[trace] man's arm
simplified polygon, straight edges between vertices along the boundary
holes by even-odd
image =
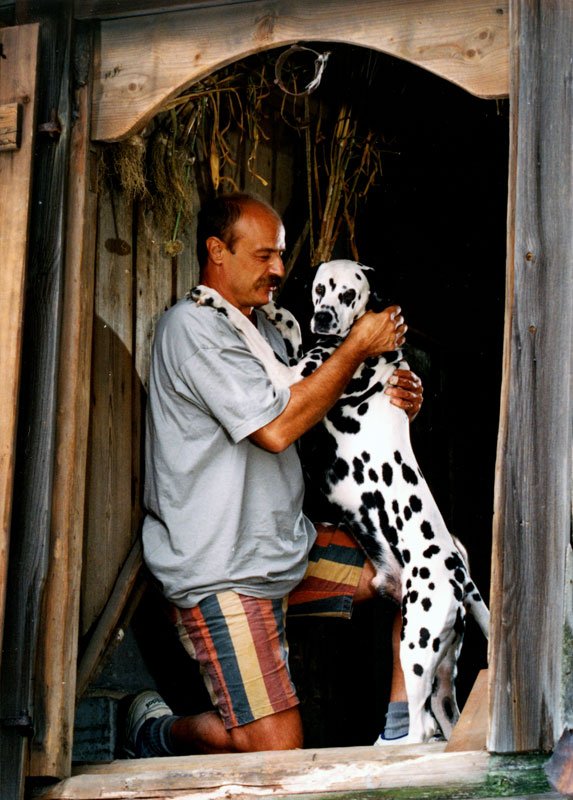
[[[403,345],[406,328],[398,306],[392,306],[377,314],[369,311],[354,324],[348,336],[328,359],[310,375],[292,386],[289,402],[281,414],[269,423],[251,434],[250,439],[258,445],[272,452],[280,453],[321,420],[342,394],[360,364],[368,357],[391,351]]]

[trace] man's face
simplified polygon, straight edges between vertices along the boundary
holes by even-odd
[[[284,276],[282,257],[285,247],[285,232],[281,221],[264,207],[253,204],[245,207],[233,230],[232,250],[224,245],[222,259],[222,278],[224,285],[219,290],[227,300],[237,306],[245,313],[249,313],[251,308],[263,305],[271,300],[274,292],[280,285]]]

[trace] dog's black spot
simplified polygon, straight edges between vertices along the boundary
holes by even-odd
[[[364,483],[364,465],[361,459],[355,457],[353,460],[353,471],[352,476],[355,482],[359,485]]]
[[[399,510],[399,505],[397,501],[398,500],[393,500],[392,503],[392,508],[395,514],[398,514],[400,509]]]
[[[396,521],[396,526],[400,532],[403,528],[403,523],[401,518],[397,516]]]
[[[460,557],[457,553],[453,553],[444,561],[445,565],[449,570],[453,571],[458,568],[463,568],[463,563]]]
[[[434,652],[438,652],[440,647],[440,639],[441,638],[437,637],[433,639],[432,648]]]
[[[422,648],[427,648],[430,637],[430,631],[424,627],[420,629],[419,642],[419,646]]]
[[[421,524],[421,530],[425,538],[429,540],[435,538],[435,534],[429,521],[423,521]]]
[[[408,646],[411,650],[415,649],[415,647],[414,643],[410,642]]]
[[[379,479],[377,474],[375,470],[371,468],[368,471],[369,479],[375,483],[377,483]]]
[[[464,587],[464,591],[468,594],[469,594],[475,590],[475,586],[474,586],[473,582],[469,581]]]
[[[474,601],[478,602],[482,601],[482,598],[479,592],[477,592],[472,595]]]
[[[454,571],[454,579],[463,586],[466,576],[465,571],[460,568],[459,568]]]
[[[408,599],[410,603],[413,603],[417,601],[418,597],[419,596],[417,591],[414,590],[409,593]]]
[[[412,495],[409,500],[409,504],[413,512],[420,512],[422,508],[422,503],[420,499],[416,495]]]
[[[448,720],[452,721],[454,716],[453,707],[451,699],[452,698],[446,697],[442,701],[442,706],[445,714]]]
[[[440,548],[436,545],[430,545],[423,553],[424,557],[429,559],[430,558],[434,555],[440,552]]]
[[[418,481],[416,474],[407,464],[403,463],[402,466],[402,473],[404,480],[408,483],[413,485],[417,485]]]
[[[455,599],[460,603],[463,598],[463,593],[458,583],[451,579],[449,581],[453,588],[453,592]]]
[[[422,676],[424,671],[422,666],[419,664],[414,664],[413,667],[413,672],[418,676]]]
[[[338,294],[338,298],[340,303],[349,307],[356,298],[356,291],[353,289],[349,289],[345,291]]]
[[[404,508],[404,515],[407,521],[408,520],[412,517],[412,512],[409,506],[407,504]]]
[[[334,484],[348,476],[349,472],[349,468],[348,464],[344,459],[340,458],[336,458],[331,467],[328,474],[328,478],[332,484]]]
[[[368,407],[368,403],[364,403],[358,407],[357,412],[360,416],[364,416],[368,411],[369,405]]]
[[[407,589],[410,589],[412,584],[411,579],[408,578],[405,585]]]
[[[430,590],[434,590],[435,588],[435,584],[432,582],[431,581],[428,585],[428,587]]]
[[[401,464],[402,462],[402,457],[399,451],[395,451],[394,454],[394,458],[397,464]]]
[[[389,463],[385,462],[382,467],[382,475],[384,482],[387,486],[391,486],[393,478],[393,469]]]
[[[425,567],[421,567],[419,573],[421,578],[424,579],[428,579],[430,576],[430,571],[427,567],[423,566]]]
[[[405,563],[409,563],[411,558],[411,555],[409,550],[408,549],[404,549],[402,555],[403,559]]]
[[[421,601],[422,607],[423,607],[425,611],[430,611],[429,610],[432,606],[432,602],[429,598],[425,598]]]
[[[363,451],[362,456],[362,458],[365,463],[369,463],[371,458],[371,454],[366,451]]]
[[[412,570],[412,575],[413,577],[417,577],[418,575],[418,568],[416,567],[415,566]]]
[[[464,635],[465,627],[465,616],[463,610],[462,612],[462,607],[459,607],[457,611],[456,618],[454,625],[454,631],[460,636]]]

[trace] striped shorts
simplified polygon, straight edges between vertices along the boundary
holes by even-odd
[[[243,725],[266,716],[295,707],[299,702],[290,675],[288,664],[288,647],[285,629],[286,614],[350,617],[355,592],[361,577],[365,556],[349,534],[329,526],[319,526],[317,540],[309,556],[309,565],[304,579],[287,598],[279,599],[256,598],[228,591],[209,596],[193,608],[183,609],[172,606],[172,614],[181,642],[190,656],[198,662],[212,702],[217,709],[227,729]]]

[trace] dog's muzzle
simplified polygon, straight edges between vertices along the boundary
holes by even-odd
[[[313,333],[320,333],[325,334],[332,333],[332,330],[338,321],[337,316],[334,309],[324,309],[316,312],[313,317],[311,323],[311,328]]]

